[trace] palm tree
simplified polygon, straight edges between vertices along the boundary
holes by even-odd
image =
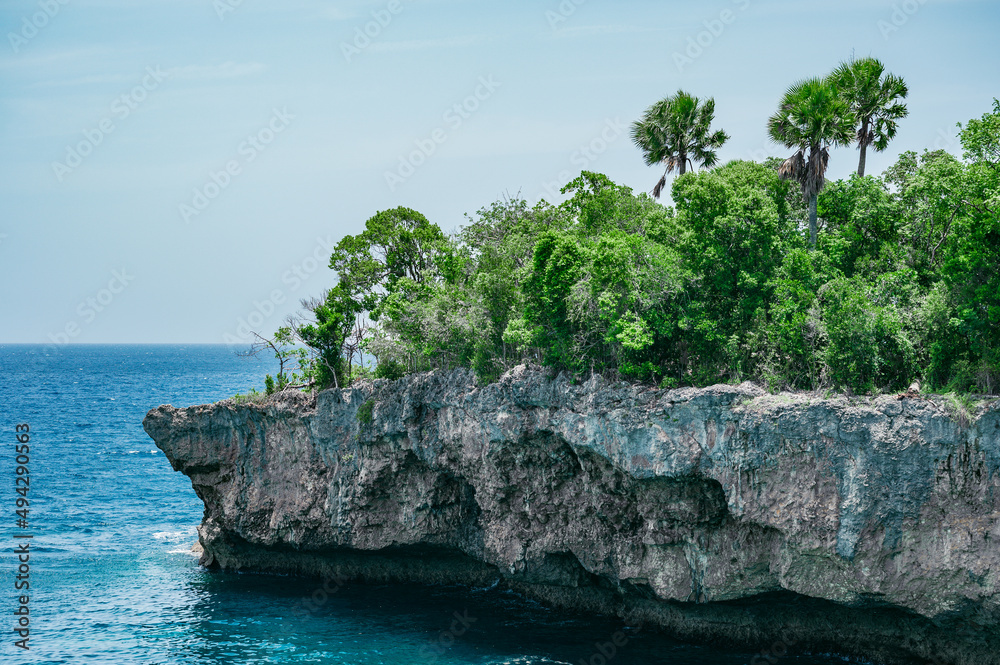
[[[849,146],[854,134],[853,118],[848,105],[839,95],[836,87],[828,80],[815,78],[796,83],[786,91],[777,111],[768,121],[768,132],[772,140],[789,148],[798,148],[797,152],[781,164],[778,174],[785,179],[793,179],[800,184],[804,198],[809,205],[810,244],[815,248],[816,238],[817,196],[824,186],[830,146]]]
[[[709,98],[702,103],[697,98],[679,89],[676,95],[662,99],[648,108],[640,120],[632,124],[631,136],[633,141],[643,152],[646,166],[663,163],[666,169],[653,190],[653,196],[657,199],[666,183],[666,175],[676,168],[683,175],[689,164],[694,168],[694,163],[698,162],[708,169],[717,162],[716,149],[720,148],[729,137],[723,130],[711,131],[710,126],[714,118],[714,98]]]
[[[858,175],[864,177],[867,147],[871,146],[878,152],[884,151],[896,134],[898,120],[908,115],[907,107],[900,100],[906,98],[908,91],[905,81],[900,77],[885,72],[884,64],[873,57],[843,63],[830,75],[830,79],[850,106],[855,122],[856,140],[860,153]]]

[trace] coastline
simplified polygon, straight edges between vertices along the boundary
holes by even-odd
[[[200,532],[205,566],[386,582],[488,584],[494,581],[558,607],[610,615],[657,627],[684,639],[845,653],[886,663],[996,663],[997,659],[997,551],[988,544],[999,528],[1000,409],[984,406],[964,428],[931,400],[770,395],[749,385],[665,391],[592,379],[583,385],[520,368],[494,385],[477,387],[469,373],[426,374],[308,396],[288,394],[259,407],[222,403],[180,410],[164,407],[150,412],[143,426],[207,504]],[[359,422],[358,408],[371,402],[371,423]]]

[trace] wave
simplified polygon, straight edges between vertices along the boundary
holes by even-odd
[[[185,540],[197,535],[197,531],[196,527],[192,526],[182,530],[166,531],[161,531],[152,533],[152,537],[156,540],[163,541],[172,541],[170,542]]]
[[[167,554],[183,554],[196,557],[200,557],[200,553],[194,551],[190,548],[176,548],[174,549],[167,550]]]

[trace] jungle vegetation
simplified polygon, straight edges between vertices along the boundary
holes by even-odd
[[[904,153],[881,175],[865,174],[865,150],[885,150],[905,112],[906,85],[873,59],[845,63],[829,76],[791,85],[766,125],[772,139],[794,152],[787,160],[716,162],[716,151],[729,136],[712,128],[714,100],[701,101],[682,91],[656,104],[633,126],[633,138],[648,164],[677,170],[669,206],[587,170],[561,190],[569,198],[559,205],[505,197],[477,211],[452,235],[416,211],[405,207],[375,213],[360,234],[343,238],[329,259],[339,281],[272,337],[261,336],[257,349],[269,349],[284,361],[278,378],[269,378],[269,391],[292,385],[343,387],[362,377],[396,378],[419,371],[471,368],[484,383],[525,361],[585,378],[592,373],[668,387],[752,380],[772,389],[831,389],[863,394],[904,390],[915,379],[931,390],[1000,393],[1000,100],[983,116],[958,125],[962,157],[938,149]],[[858,172],[846,179],[826,182],[829,147],[853,143],[859,146]]]

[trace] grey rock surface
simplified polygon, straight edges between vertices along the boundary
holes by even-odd
[[[203,565],[377,580],[478,583],[494,580],[560,606],[611,614],[663,627],[679,636],[787,649],[835,650],[885,662],[1000,663],[1000,403],[984,404],[964,423],[941,399],[820,397],[802,394],[771,395],[752,385],[663,390],[593,378],[582,384],[520,366],[488,386],[478,386],[469,372],[433,373],[307,395],[286,391],[263,406],[238,406],[230,401],[181,409],[163,406],[149,412],[142,424],[176,470],[186,473],[206,508],[200,532]]]

